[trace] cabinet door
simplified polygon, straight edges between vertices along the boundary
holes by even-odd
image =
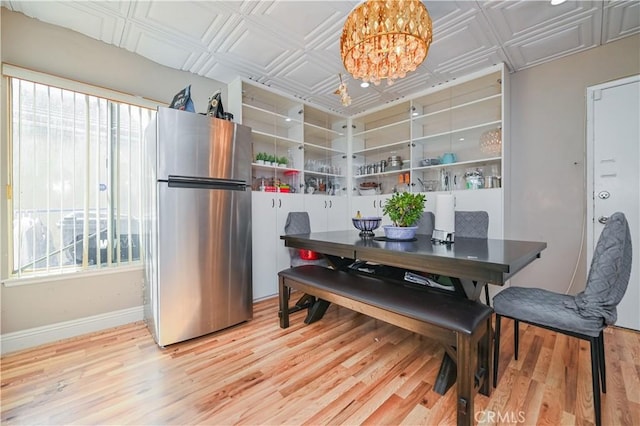
[[[279,237],[276,228],[277,219],[276,198],[276,193],[258,192],[252,192],[252,270],[253,300],[261,299],[276,293],[277,289],[277,264],[275,248],[275,244]]]
[[[366,196],[353,196],[351,200],[351,208],[349,212],[350,217],[356,217],[358,210],[362,217],[375,217],[379,216],[378,204],[378,196],[376,195]]]
[[[275,265],[276,263],[276,272],[270,277],[272,284],[272,294],[277,294],[277,272],[290,267],[290,259],[289,248],[285,247],[284,242],[279,237],[284,234],[284,229],[287,217],[289,212],[298,211],[304,211],[304,207],[303,196],[298,194],[278,194],[276,201],[277,220],[275,226],[275,232],[274,245],[271,252],[276,254]]]
[[[482,210],[487,211],[489,218],[488,238],[503,238],[503,213],[502,188],[495,188],[493,189],[471,190],[454,191],[456,203],[455,209],[459,211],[469,211]]]
[[[378,216],[382,217],[383,218],[381,224],[381,226],[386,225],[391,225],[393,224],[391,220],[390,220],[388,216],[384,215],[383,210],[384,205],[388,199],[389,199],[394,195],[392,194],[385,194],[383,195],[379,195],[377,200]]]
[[[349,214],[347,198],[345,197],[334,196],[329,198],[328,202],[327,229],[329,231],[349,230],[353,228],[351,221],[351,215]]]
[[[323,232],[328,230],[328,213],[329,199],[333,197],[323,195],[307,194],[302,197],[304,197],[304,210],[308,212],[310,221],[311,229],[312,232]]]

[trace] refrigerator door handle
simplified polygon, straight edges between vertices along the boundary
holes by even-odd
[[[202,177],[181,176],[173,175],[169,175],[167,181],[169,187],[184,188],[220,189],[225,190],[246,191],[248,185],[244,180],[225,179]]]

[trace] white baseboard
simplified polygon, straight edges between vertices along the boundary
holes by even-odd
[[[143,320],[143,306],[130,308],[106,313],[84,318],[8,333],[0,335],[0,355],[64,339],[110,328],[142,320]]]

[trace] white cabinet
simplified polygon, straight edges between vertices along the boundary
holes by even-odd
[[[374,186],[379,194],[388,194],[397,191],[449,191],[500,187],[503,180],[503,160],[506,156],[502,141],[509,139],[505,117],[507,109],[505,105],[506,93],[504,86],[505,73],[504,66],[500,64],[475,75],[428,90],[411,98],[371,112],[366,112],[353,117],[352,154],[352,196],[361,196]],[[473,184],[476,173],[480,178]]]
[[[304,210],[308,212],[312,232],[319,232],[349,229],[351,227],[348,209],[348,201],[347,197],[339,196],[328,196],[308,194],[304,196]]]
[[[391,223],[383,213],[383,203],[397,191],[424,192],[427,198],[426,209],[434,212],[437,192],[453,193],[456,197],[456,210],[486,210],[490,216],[489,237],[502,237],[509,182],[505,160],[508,156],[508,76],[503,64],[488,69],[348,118],[306,104],[298,99],[254,82],[238,79],[229,85],[228,109],[238,122],[252,127],[253,139],[253,254],[254,300],[277,294],[277,272],[289,266],[289,253],[279,238],[283,232],[287,213],[291,211],[308,211],[313,231],[353,229],[351,218],[357,215],[383,217],[382,225]],[[261,164],[257,154],[266,154],[287,162],[283,167],[277,163]],[[470,190],[471,175],[481,173],[486,182]],[[265,192],[278,189],[283,192]]]
[[[347,118],[308,106],[304,106],[303,134],[304,168],[303,172],[305,191],[312,187],[315,195],[333,195],[337,196],[346,194],[347,154]]]
[[[288,268],[290,264],[289,249],[284,246],[284,242],[279,237],[284,234],[284,228],[288,213],[292,211],[302,211],[304,203],[301,195],[260,192],[253,191],[252,196],[252,251],[253,299],[256,300],[277,294],[277,274],[280,270]]]
[[[493,188],[501,181],[503,166],[502,162],[503,154],[502,140],[503,136],[503,111],[504,99],[502,70],[498,69],[486,74],[449,87],[434,93],[430,93],[412,100],[411,134],[411,162],[412,182],[421,191],[423,184],[436,187],[442,191]],[[468,178],[474,175],[479,179]]]
[[[339,115],[303,104],[300,100],[277,92],[262,85],[238,79],[229,85],[229,111],[233,113],[235,120],[252,128],[252,142],[253,160],[252,164],[253,188],[257,192],[265,182],[266,189],[278,189],[283,192],[299,193],[313,187],[313,193],[331,195],[346,194],[347,158],[347,118]]]
[[[252,163],[253,191],[259,191],[263,185],[266,190],[276,190],[296,192],[300,191],[299,175],[301,174],[303,161],[303,105],[300,101],[276,94],[258,85],[250,84],[239,79],[229,84],[229,111],[234,114],[234,120],[252,128]],[[288,187],[293,183],[295,187]]]
[[[485,210],[490,213],[490,236],[502,236],[504,211],[508,199],[507,192],[509,185],[505,160],[508,156],[508,76],[503,65],[499,64],[481,72],[432,88],[401,101],[353,117],[352,152],[351,215],[360,210],[362,215],[383,215],[379,197],[399,191],[424,192],[427,198],[427,210],[433,211],[437,192],[453,193],[457,198],[457,210]],[[373,191],[377,195],[365,195]]]

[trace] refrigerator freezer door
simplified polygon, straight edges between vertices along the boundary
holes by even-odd
[[[167,108],[159,108],[157,122],[157,180],[167,180],[169,175],[208,177],[224,179],[234,179],[251,182],[251,129],[235,123],[198,114]]]
[[[163,346],[203,335],[251,319],[252,314],[251,259],[251,192],[200,188],[171,187],[166,183],[158,183],[158,200],[157,225],[159,230],[157,244],[158,290],[154,304],[156,321],[154,334],[159,345]]]

